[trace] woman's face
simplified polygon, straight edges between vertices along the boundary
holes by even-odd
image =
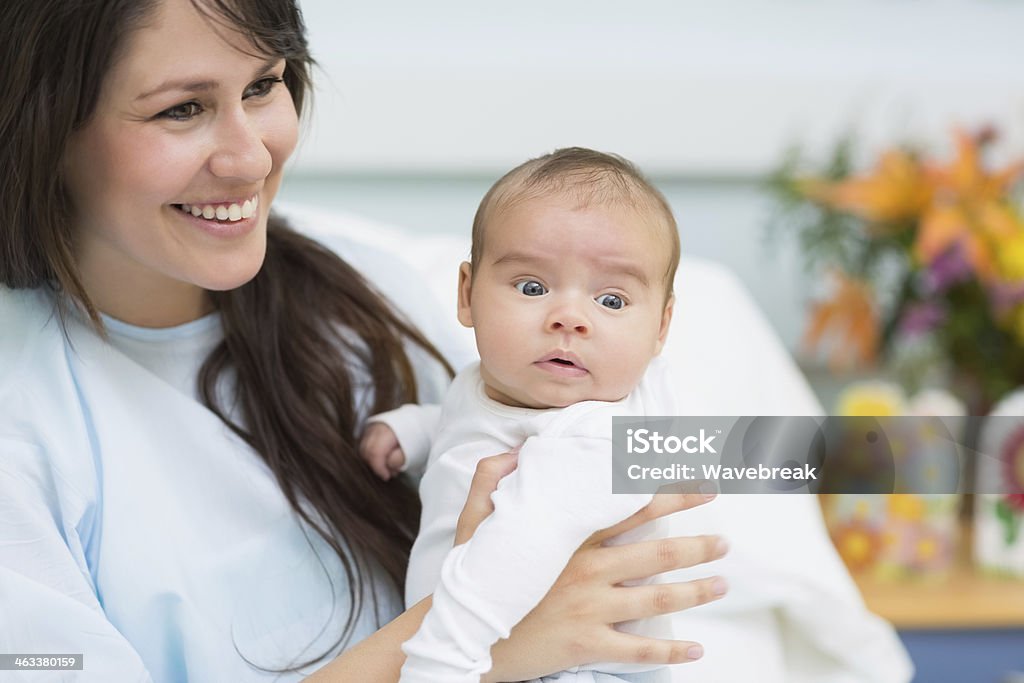
[[[227,290],[244,284],[257,273],[264,259],[268,210],[280,184],[283,165],[297,144],[297,116],[288,90],[281,81],[285,60],[249,55],[255,50],[242,35],[207,20],[186,0],[163,0],[142,28],[130,35],[122,55],[105,78],[96,110],[87,125],[73,136],[65,159],[67,183],[74,207],[76,254],[86,292],[101,311],[127,322],[156,328],[189,321],[211,310],[206,290]]]

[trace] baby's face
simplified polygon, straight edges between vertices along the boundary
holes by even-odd
[[[481,372],[489,397],[505,404],[538,408],[561,407],[586,400],[616,401],[628,394],[638,383],[651,359],[661,351],[671,318],[672,300],[666,301],[666,273],[669,263],[669,243],[664,226],[628,207],[596,205],[578,210],[570,199],[555,196],[522,202],[497,214],[486,227],[483,252],[474,277],[470,278],[469,263],[461,267],[459,293],[459,320],[474,329],[481,362]]]

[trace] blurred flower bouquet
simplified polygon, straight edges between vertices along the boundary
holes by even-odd
[[[924,371],[942,371],[973,414],[983,414],[1002,396],[1024,383],[1024,223],[1018,194],[1024,161],[993,171],[984,162],[984,154],[997,140],[992,130],[974,134],[956,132],[956,156],[946,163],[909,149],[891,149],[882,154],[870,172],[860,174],[852,169],[850,140],[839,143],[824,169],[808,173],[795,154],[773,178],[772,185],[783,206],[775,227],[796,230],[810,270],[827,275],[831,290],[813,304],[804,340],[807,350],[826,354],[834,370],[883,361],[892,365],[912,389]]]

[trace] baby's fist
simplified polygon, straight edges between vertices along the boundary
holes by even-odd
[[[400,446],[393,430],[386,424],[379,422],[374,422],[369,425],[365,431],[360,442],[359,452],[362,458],[381,479],[387,481],[399,473],[406,460],[405,455]]]

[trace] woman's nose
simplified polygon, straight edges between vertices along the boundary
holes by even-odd
[[[208,162],[211,173],[219,178],[237,179],[246,182],[259,182],[266,178],[272,170],[272,157],[263,139],[263,133],[243,108],[222,113],[222,120],[217,123],[215,149]]]

